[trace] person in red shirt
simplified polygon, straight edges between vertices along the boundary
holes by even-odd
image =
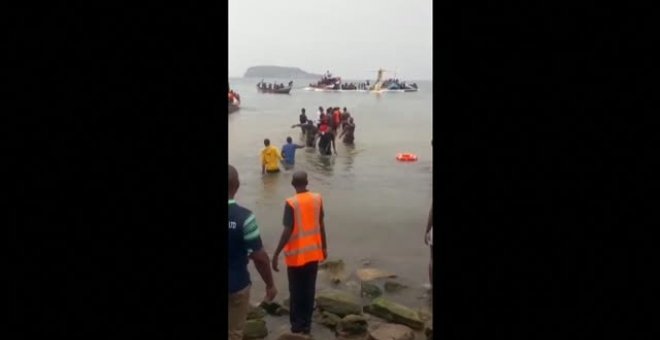
[[[319,126],[318,131],[320,133],[325,133],[329,131],[329,127],[328,124],[322,122]]]
[[[336,132],[339,127],[340,127],[341,121],[341,113],[339,108],[338,107],[334,109],[333,116],[333,132],[337,133]]]

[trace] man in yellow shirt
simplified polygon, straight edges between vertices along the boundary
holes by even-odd
[[[264,142],[265,148],[261,152],[262,174],[269,173],[276,173],[280,171],[279,166],[280,161],[283,159],[279,150],[275,147],[270,144],[270,139],[265,139]]]

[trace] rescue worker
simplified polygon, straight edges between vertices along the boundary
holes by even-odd
[[[353,144],[354,142],[354,136],[355,126],[353,118],[348,118],[348,120],[344,125],[342,131],[338,137],[340,138],[344,137],[342,141],[346,144]]]
[[[302,108],[301,111],[301,113],[299,117],[299,120],[301,127],[301,131],[304,135],[305,131],[303,127],[302,126],[302,125],[306,123],[308,119],[306,115],[306,112],[304,108]]]
[[[275,147],[271,145],[269,139],[264,139],[264,148],[261,152],[261,165],[262,174],[271,173],[277,173],[280,171],[279,166],[280,161],[283,159],[279,150]]]
[[[249,259],[253,261],[257,271],[266,285],[266,295],[264,301],[271,302],[277,294],[277,290],[274,285],[269,258],[263,247],[257,223],[254,214],[249,210],[237,204],[234,198],[240,185],[238,173],[234,166],[228,165],[228,218],[229,222],[227,236],[228,262],[228,338],[232,340],[243,340],[243,330],[245,326],[249,309],[250,291],[251,283],[248,269]]]
[[[306,147],[316,148],[315,147],[316,139],[318,131],[317,127],[312,120],[308,120],[305,124],[300,124],[292,125],[291,129],[292,128],[299,127],[304,130],[305,143]]]
[[[322,116],[324,112],[323,107],[321,106],[319,106],[317,114],[317,118],[319,122],[320,121]]]
[[[292,143],[292,137],[287,137],[286,140],[287,143],[283,145],[281,149],[281,153],[283,157],[283,164],[286,170],[292,168],[295,164],[295,155],[296,149],[304,148],[304,146]]]
[[[341,120],[341,112],[339,108],[340,107],[336,107],[333,112],[332,117],[332,125],[333,133],[336,133],[337,130],[340,126]]]
[[[291,333],[297,333],[310,334],[315,297],[317,272],[319,263],[327,258],[327,248],[324,218],[323,202],[320,194],[311,192],[307,190],[308,181],[306,171],[296,171],[293,175],[291,184],[295,189],[296,195],[287,199],[285,203],[283,220],[284,228],[280,241],[272,259],[272,269],[278,273],[278,255],[284,250],[289,285],[290,299],[290,313]]]
[[[328,156],[332,155],[332,151],[334,150],[334,154],[337,154],[335,143],[335,139],[334,134],[326,129],[327,130],[322,132],[319,129],[320,133],[318,144],[319,151],[321,155]]]

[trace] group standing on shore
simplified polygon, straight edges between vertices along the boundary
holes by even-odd
[[[228,318],[229,326],[228,337],[232,340],[242,339],[248,313],[251,282],[247,267],[251,258],[258,272],[266,285],[266,293],[264,301],[271,302],[278,292],[274,284],[271,269],[279,273],[279,255],[283,252],[287,271],[290,299],[290,329],[292,333],[309,335],[311,331],[312,316],[314,307],[318,263],[327,259],[327,246],[322,195],[307,190],[308,182],[307,173],[303,171],[295,171],[291,183],[295,190],[295,195],[285,200],[283,222],[284,228],[278,245],[271,261],[264,250],[255,216],[250,210],[239,205],[234,198],[240,184],[237,170],[229,164],[228,176],[229,218],[228,240],[229,298]]]

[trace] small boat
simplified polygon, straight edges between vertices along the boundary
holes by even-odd
[[[230,114],[239,110],[240,106],[239,104],[229,103],[228,106],[228,114]]]
[[[321,92],[326,92],[324,91],[333,92],[337,92],[341,90],[341,84],[342,82],[340,77],[331,76],[333,75],[328,71],[327,71],[323,78],[315,84],[309,84],[309,86],[305,88],[305,90]]]
[[[228,114],[230,114],[234,112],[239,110],[240,106],[240,95],[232,90],[229,90],[228,97]]]
[[[257,90],[262,93],[283,94],[289,94],[293,87],[293,81],[290,81],[287,86],[282,86],[284,85],[279,86],[276,84],[267,84],[262,81],[255,86],[257,86]]]

